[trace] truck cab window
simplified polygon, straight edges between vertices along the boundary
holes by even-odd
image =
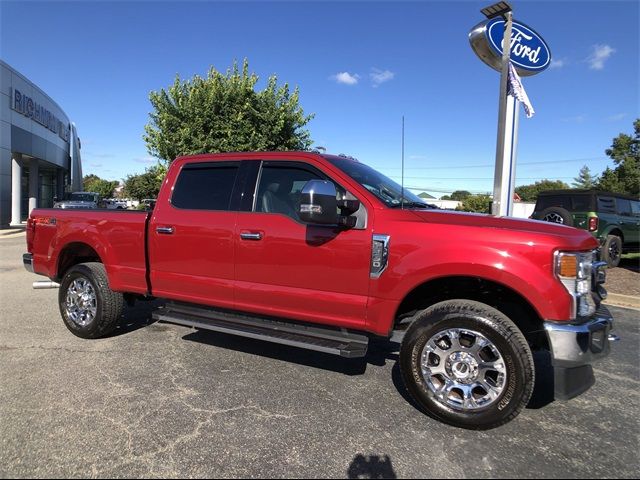
[[[171,200],[172,205],[177,208],[199,210],[229,210],[231,196],[239,168],[239,162],[218,162],[214,163],[194,163],[185,165],[178,176]]]

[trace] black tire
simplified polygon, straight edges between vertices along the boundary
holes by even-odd
[[[458,427],[476,430],[491,429],[507,423],[517,416],[527,404],[533,392],[535,377],[534,363],[531,351],[523,334],[513,322],[499,311],[483,303],[467,300],[449,300],[434,305],[417,313],[414,321],[407,331],[400,350],[400,367],[405,385],[410,395],[428,415],[442,422]],[[447,395],[447,400],[439,399],[428,383],[422,371],[423,351],[429,340],[451,329],[460,329],[478,333],[493,344],[502,357],[506,378],[502,377],[502,391],[485,406],[475,407],[471,409],[457,408],[446,403],[454,392],[455,388]],[[462,346],[460,351],[466,350]]]
[[[553,223],[556,223],[568,226],[574,226],[573,218],[570,212],[564,208],[558,207],[550,207],[545,209],[541,213],[536,216],[538,220],[541,220]]]
[[[602,259],[607,262],[609,268],[614,268],[618,266],[621,260],[622,251],[623,247],[622,239],[615,235],[607,235],[604,243],[602,249]]]
[[[93,339],[103,337],[109,334],[117,327],[124,308],[124,296],[120,293],[114,292],[110,289],[105,269],[103,263],[89,262],[76,265],[69,269],[64,276],[59,291],[59,306],[61,315],[66,326],[74,335],[82,338]],[[73,298],[74,292],[69,292],[73,285],[86,285],[86,281],[90,286],[85,291],[92,297],[92,302],[87,302],[81,310],[85,311],[94,309],[95,313],[82,320],[75,320],[71,317],[75,314],[67,302],[69,293]],[[74,284],[77,279],[78,283]]]

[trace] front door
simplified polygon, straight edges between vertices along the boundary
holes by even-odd
[[[239,212],[235,231],[236,247],[236,308],[243,310],[307,321],[359,328],[365,327],[371,252],[371,227],[367,226],[359,229],[344,229],[306,225],[299,220],[296,211],[298,197],[304,184],[311,179],[331,179],[316,166],[300,161],[263,161],[251,211]],[[336,184],[339,192],[345,190]]]

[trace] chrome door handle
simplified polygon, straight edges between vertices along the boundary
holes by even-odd
[[[174,232],[174,228],[170,226],[167,226],[163,227],[156,227],[156,232],[160,234],[173,234]]]
[[[262,239],[262,233],[258,232],[241,232],[240,237],[244,240],[252,240],[257,241]]]

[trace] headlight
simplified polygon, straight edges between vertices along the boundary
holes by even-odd
[[[594,260],[594,252],[582,252],[578,253],[568,252],[557,252],[555,262],[555,274],[566,288],[573,299],[573,307],[572,320],[577,316],[586,317],[592,315],[595,311],[596,307],[591,294],[591,287],[592,267]]]

